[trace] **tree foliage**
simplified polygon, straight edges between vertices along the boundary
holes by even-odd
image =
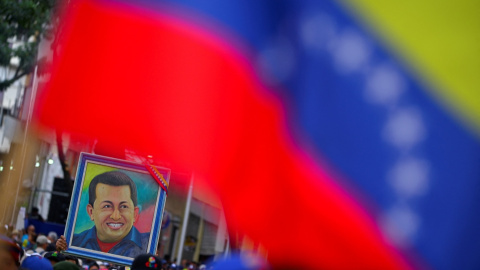
[[[4,79],[0,77],[0,91],[3,91],[21,77],[31,72],[37,63],[37,55],[39,43],[42,38],[51,38],[52,34],[50,25],[49,25],[51,14],[54,8],[55,0],[0,0],[0,66],[14,68],[14,75]],[[12,66],[11,63],[12,58],[18,58],[18,65]]]

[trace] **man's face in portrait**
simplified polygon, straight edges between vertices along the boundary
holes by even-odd
[[[112,186],[100,183],[96,187],[96,198],[93,206],[89,204],[87,206],[87,211],[92,221],[94,221],[97,232],[97,236],[100,241],[108,243],[116,242],[122,240],[130,231],[139,214],[139,208],[134,206],[130,193],[130,188],[128,185],[116,186]]]

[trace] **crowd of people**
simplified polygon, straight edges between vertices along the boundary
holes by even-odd
[[[207,269],[207,265],[184,260],[178,265],[175,264],[175,260],[171,261],[168,256],[162,259],[155,255],[151,254],[143,254],[136,256],[131,266],[123,266],[95,260],[80,258],[66,254],[61,251],[57,250],[58,235],[54,231],[47,234],[37,233],[34,226],[30,225],[24,230],[9,230],[4,228],[0,235],[0,269],[5,270],[100,270],[104,269],[113,270],[154,270],[158,269],[165,270],[194,270]]]
[[[162,259],[152,254],[146,254],[150,232],[139,232],[134,223],[139,214],[138,200],[136,184],[128,175],[120,171],[109,171],[95,176],[89,184],[88,203],[85,210],[92,224],[90,228],[72,236],[71,245],[96,252],[101,252],[135,259],[132,265],[128,266],[131,270],[150,269],[175,270],[206,269],[205,265],[184,260],[178,266],[167,257]],[[68,253],[68,248],[65,236],[59,236],[53,231],[47,234],[37,233],[35,226],[31,223],[24,231],[12,230],[11,226],[4,227],[5,231],[0,231],[1,236],[2,256],[0,260],[0,270],[20,269],[31,270],[70,270],[127,269],[127,266],[120,266],[100,261],[77,258]],[[32,212],[28,214],[28,220],[44,221],[37,207],[33,207]]]

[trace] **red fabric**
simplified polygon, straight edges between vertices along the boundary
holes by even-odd
[[[51,127],[59,127],[70,132],[109,142],[112,146],[125,145],[129,148],[162,157],[178,169],[194,170],[197,175],[205,176],[222,200],[229,228],[249,237],[267,250],[269,261],[275,266],[308,267],[314,269],[398,269],[409,268],[404,260],[383,240],[374,223],[356,202],[336,185],[329,174],[293,142],[286,126],[281,105],[257,80],[247,60],[228,44],[204,31],[170,17],[135,8],[81,1],[75,12],[68,15],[62,54],[54,68],[52,80],[40,97],[37,116],[40,124]]]
[[[119,241],[112,243],[108,243],[102,242],[97,236],[97,241],[99,245],[101,251],[103,252],[107,252],[117,244],[120,242],[121,241]]]

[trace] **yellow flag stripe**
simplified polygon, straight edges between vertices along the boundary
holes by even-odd
[[[459,114],[472,127],[480,134],[480,70],[480,0],[458,0],[454,1],[424,0],[381,1],[371,0],[345,0],[346,6],[354,9],[354,13],[357,14],[381,36],[384,42],[405,59],[407,63],[425,82],[433,90],[432,94]]]

